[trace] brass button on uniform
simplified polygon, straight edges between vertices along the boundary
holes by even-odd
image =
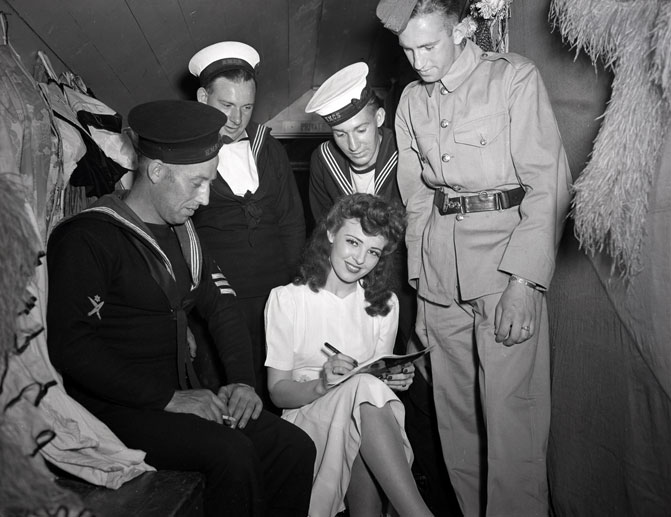
[[[464,219],[464,215],[463,214],[459,214],[456,216],[456,220],[458,221],[462,221]]]
[[[459,185],[456,185],[452,186],[452,188],[454,191],[459,192],[463,189],[463,187]]]
[[[480,144],[483,146],[487,144],[487,141],[483,136],[480,141]]]
[[[487,58],[488,56],[488,55],[485,51],[482,55],[482,58]]]
[[[440,90],[440,92],[442,95],[446,95],[448,92],[448,91],[443,85]]]
[[[446,153],[441,156],[441,160],[444,162],[449,162],[451,158],[452,157],[448,154]]]
[[[449,121],[445,119],[442,119],[440,123],[441,128],[447,128],[449,125]]]

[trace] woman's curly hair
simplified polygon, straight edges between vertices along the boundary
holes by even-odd
[[[378,263],[361,281],[368,304],[365,310],[371,316],[388,314],[391,309],[389,305],[394,283],[394,252],[403,238],[406,224],[405,209],[398,203],[390,203],[377,196],[369,194],[356,193],[339,198],[327,215],[316,227],[304,251],[299,273],[293,284],[302,285],[307,284],[310,289],[316,292],[324,286],[331,268],[330,257],[332,245],[328,239],[327,230],[334,234],[344,225],[345,220],[354,219],[360,222],[363,232],[370,236],[383,236],[387,241]]]

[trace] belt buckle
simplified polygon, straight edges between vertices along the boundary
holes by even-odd
[[[478,194],[478,198],[483,201],[493,198],[494,204],[493,210],[499,211],[505,209],[509,207],[509,200],[507,196],[504,192],[500,191],[496,191],[491,193],[486,191],[482,191]]]
[[[494,208],[483,208],[483,210],[501,210],[501,200],[499,191],[495,192],[482,191],[477,194],[477,198],[481,201],[486,202],[491,199],[494,203]]]
[[[446,210],[457,210],[463,214],[464,212],[464,204],[461,197],[450,198],[446,196],[445,211],[447,213],[451,213]],[[450,212],[453,213],[455,212]]]

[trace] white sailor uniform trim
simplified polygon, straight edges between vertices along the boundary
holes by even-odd
[[[332,175],[342,191],[347,195],[354,193],[354,188],[351,179],[342,170],[335,158],[330,148],[329,141],[320,144],[320,152]],[[398,162],[398,151],[394,151],[382,168],[379,173],[376,171],[374,187],[374,194],[379,194],[379,192]]]
[[[261,149],[265,140],[266,135],[270,132],[270,128],[262,124],[258,126],[258,127],[256,132],[254,136],[254,140],[250,143],[250,147],[255,161],[258,163],[258,156]]]
[[[231,295],[236,296],[235,292],[226,278],[221,272],[216,272],[211,275],[212,279],[215,284],[219,289],[220,293],[223,295]]]
[[[398,151],[394,151],[394,152],[386,163],[383,167],[380,172],[375,178],[375,195],[380,191],[382,186],[398,163]]]
[[[111,217],[120,222],[138,235],[144,240],[157,252],[170,275],[175,281],[175,276],[173,268],[168,258],[153,237],[138,226],[111,208],[102,206],[88,208],[81,212],[99,212]],[[191,287],[191,291],[199,286],[202,262],[202,256],[198,239],[192,222],[189,218],[185,224],[187,235],[189,239],[190,257]]]
[[[338,184],[341,190],[347,195],[354,193],[354,190],[350,179],[345,175],[335,159],[330,149],[328,140],[320,145],[320,151],[332,175]]]

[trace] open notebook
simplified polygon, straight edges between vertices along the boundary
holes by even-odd
[[[355,375],[363,373],[367,373],[378,377],[390,373],[400,373],[390,371],[394,368],[415,361],[430,351],[432,347],[431,347],[412,353],[401,355],[388,354],[374,357],[360,364],[348,373],[343,375],[335,381],[329,383],[329,388],[340,384]]]

